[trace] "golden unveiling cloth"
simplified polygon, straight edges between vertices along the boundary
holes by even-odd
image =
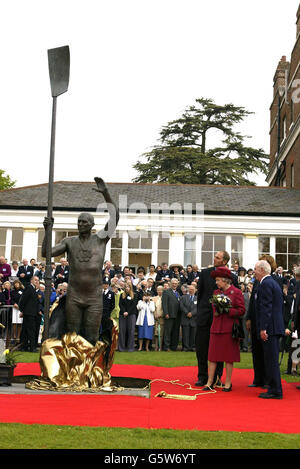
[[[26,388],[38,390],[68,391],[81,392],[114,391],[121,388],[111,387],[111,376],[109,372],[113,363],[113,360],[118,338],[118,328],[115,321],[112,330],[112,341],[111,345],[98,341],[94,346],[79,335],[75,333],[68,333],[63,336],[61,340],[55,339],[48,339],[43,342],[40,355],[41,378],[38,378],[26,384]]]

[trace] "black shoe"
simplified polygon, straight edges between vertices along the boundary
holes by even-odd
[[[219,381],[219,383],[218,381],[215,385],[215,387],[223,389],[225,386],[225,384]]]
[[[263,388],[267,388],[266,386],[261,384],[256,384],[254,383],[247,386],[253,388],[259,387]]]
[[[206,386],[201,390],[204,391],[212,391],[214,387],[213,385],[211,386]]]
[[[195,386],[197,386],[201,387],[206,385],[207,381],[208,380],[200,380],[202,379],[198,380],[195,384]]]
[[[260,393],[258,397],[265,399],[282,399],[282,395],[270,393],[268,392],[264,393]]]
[[[223,386],[222,391],[227,392],[233,391],[232,390],[232,383],[229,388],[224,387]]]

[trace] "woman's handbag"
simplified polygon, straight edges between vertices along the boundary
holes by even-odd
[[[238,319],[238,323],[236,322],[233,323],[232,330],[232,338],[235,339],[244,339],[245,337],[244,331],[241,319]]]

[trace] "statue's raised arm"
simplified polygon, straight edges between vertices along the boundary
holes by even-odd
[[[119,218],[119,208],[116,204],[111,197],[107,187],[105,183],[102,178],[96,177],[94,179],[98,188],[93,188],[93,190],[102,194],[106,202],[109,215],[109,219],[103,229],[98,232],[97,234],[100,239],[104,239],[107,243],[112,236],[118,224]]]

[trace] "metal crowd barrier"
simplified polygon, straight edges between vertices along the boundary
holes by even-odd
[[[12,325],[12,319],[13,305],[7,305],[3,306],[0,306],[0,339],[2,343],[5,342],[6,349],[7,348],[9,348],[12,342],[16,343],[17,339],[17,328],[13,328]]]

